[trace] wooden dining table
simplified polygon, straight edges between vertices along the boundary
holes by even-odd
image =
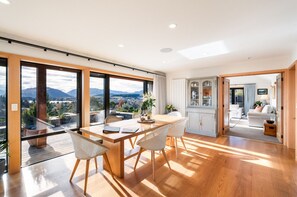
[[[151,118],[156,121],[153,123],[138,123],[139,118],[135,119],[125,120],[120,121],[106,124],[99,125],[86,127],[81,128],[80,131],[84,134],[91,136],[97,137],[103,139],[103,145],[109,148],[107,153],[110,164],[114,175],[118,177],[123,178],[125,173],[124,172],[124,161],[138,154],[139,148],[140,147],[136,147],[132,149],[125,149],[125,145],[124,141],[132,138],[152,131],[163,126],[176,123],[184,119],[183,117],[170,116],[166,115],[155,115]],[[103,133],[104,126],[116,127],[125,128],[138,128],[137,132],[131,133],[121,133],[123,132],[115,133]],[[104,169],[108,169],[105,164],[104,162]]]

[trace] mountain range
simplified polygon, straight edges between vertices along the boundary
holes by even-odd
[[[72,98],[76,96],[76,89],[74,89],[66,93],[60,90],[48,87],[47,90],[47,94],[48,94],[50,99],[51,99]],[[22,90],[22,97],[35,99],[36,97],[36,88],[29,88]],[[133,94],[137,94],[142,95],[143,93],[143,91],[136,91],[131,93],[123,91],[121,91],[111,90],[110,93],[112,95],[118,95]],[[99,96],[104,94],[102,93],[104,93],[102,89],[92,88],[90,90],[90,95],[93,96]],[[0,94],[1,96],[1,92],[0,90]]]
[[[113,95],[133,94],[137,94],[142,95],[143,93],[143,91],[142,90],[133,92],[132,93],[130,92],[120,91],[114,90],[110,90],[110,94]],[[104,93],[103,89],[94,88],[90,88],[90,95],[93,96],[99,96],[104,94]],[[76,96],[76,89],[72,90],[66,93],[74,97]]]

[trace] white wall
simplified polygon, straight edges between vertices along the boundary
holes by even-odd
[[[255,95],[255,101],[262,101],[262,103],[265,99],[268,104],[273,104],[274,108],[276,103],[276,102],[271,101],[271,99],[275,99],[275,92],[273,89],[274,83],[276,80],[276,75],[278,74],[272,74],[270,75],[264,75],[250,76],[236,77],[232,77],[228,78],[230,81],[230,87],[244,87],[244,84],[254,83],[256,84]],[[268,89],[268,95],[258,95],[257,93],[257,89],[261,89],[264,88]]]
[[[224,65],[213,67],[198,68],[193,70],[186,70],[175,72],[167,73],[167,96],[168,94],[167,101],[169,103],[171,103],[172,98],[170,97],[171,93],[170,94],[171,83],[172,79],[182,79],[197,78],[223,75],[224,74],[230,74],[237,73],[250,72],[268,70],[282,69],[286,68],[290,65],[292,64],[291,57],[292,56],[283,56],[281,57],[275,57],[264,59],[244,61],[244,62],[233,63],[228,65]]]

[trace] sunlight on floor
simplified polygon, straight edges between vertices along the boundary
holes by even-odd
[[[242,159],[242,161],[243,161],[254,164],[259,165],[266,167],[272,168],[274,169],[278,169],[271,161],[264,159],[258,158],[260,159],[254,160],[248,160]]]
[[[182,165],[178,163],[171,160],[172,161],[169,161],[171,168],[171,169],[180,173],[181,173],[186,176],[191,177],[195,174],[195,172],[186,168]],[[166,167],[169,169],[168,165],[163,165]]]
[[[243,155],[240,153],[244,153],[248,154],[265,158],[272,158],[269,155],[256,152],[232,147],[218,144],[209,142],[196,139],[192,139],[192,138],[185,137],[185,141],[186,139],[187,143],[189,143],[193,144],[197,146],[203,146],[212,149],[220,151],[232,153],[240,155]],[[190,141],[199,142],[199,144],[197,144]],[[231,152],[233,151],[238,151],[236,152]],[[220,147],[221,148],[216,148],[216,147]],[[223,148],[225,149],[220,149]],[[226,149],[228,150],[223,150]],[[230,150],[232,151],[227,151]]]
[[[25,187],[26,193],[28,196],[32,196],[37,195],[45,191],[53,188],[57,186],[57,183],[54,182],[46,178],[46,169],[37,165],[36,165],[34,170],[32,173],[31,168],[28,168],[22,172],[22,179],[24,179],[24,181],[23,182]],[[38,175],[33,172],[38,172]]]
[[[152,190],[157,193],[161,196],[166,196],[162,194],[159,190],[159,188],[152,183],[145,179],[141,182],[143,184]]]

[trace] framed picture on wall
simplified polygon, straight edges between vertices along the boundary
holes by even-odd
[[[268,95],[268,89],[266,88],[260,88],[262,89],[257,89],[257,95]]]

